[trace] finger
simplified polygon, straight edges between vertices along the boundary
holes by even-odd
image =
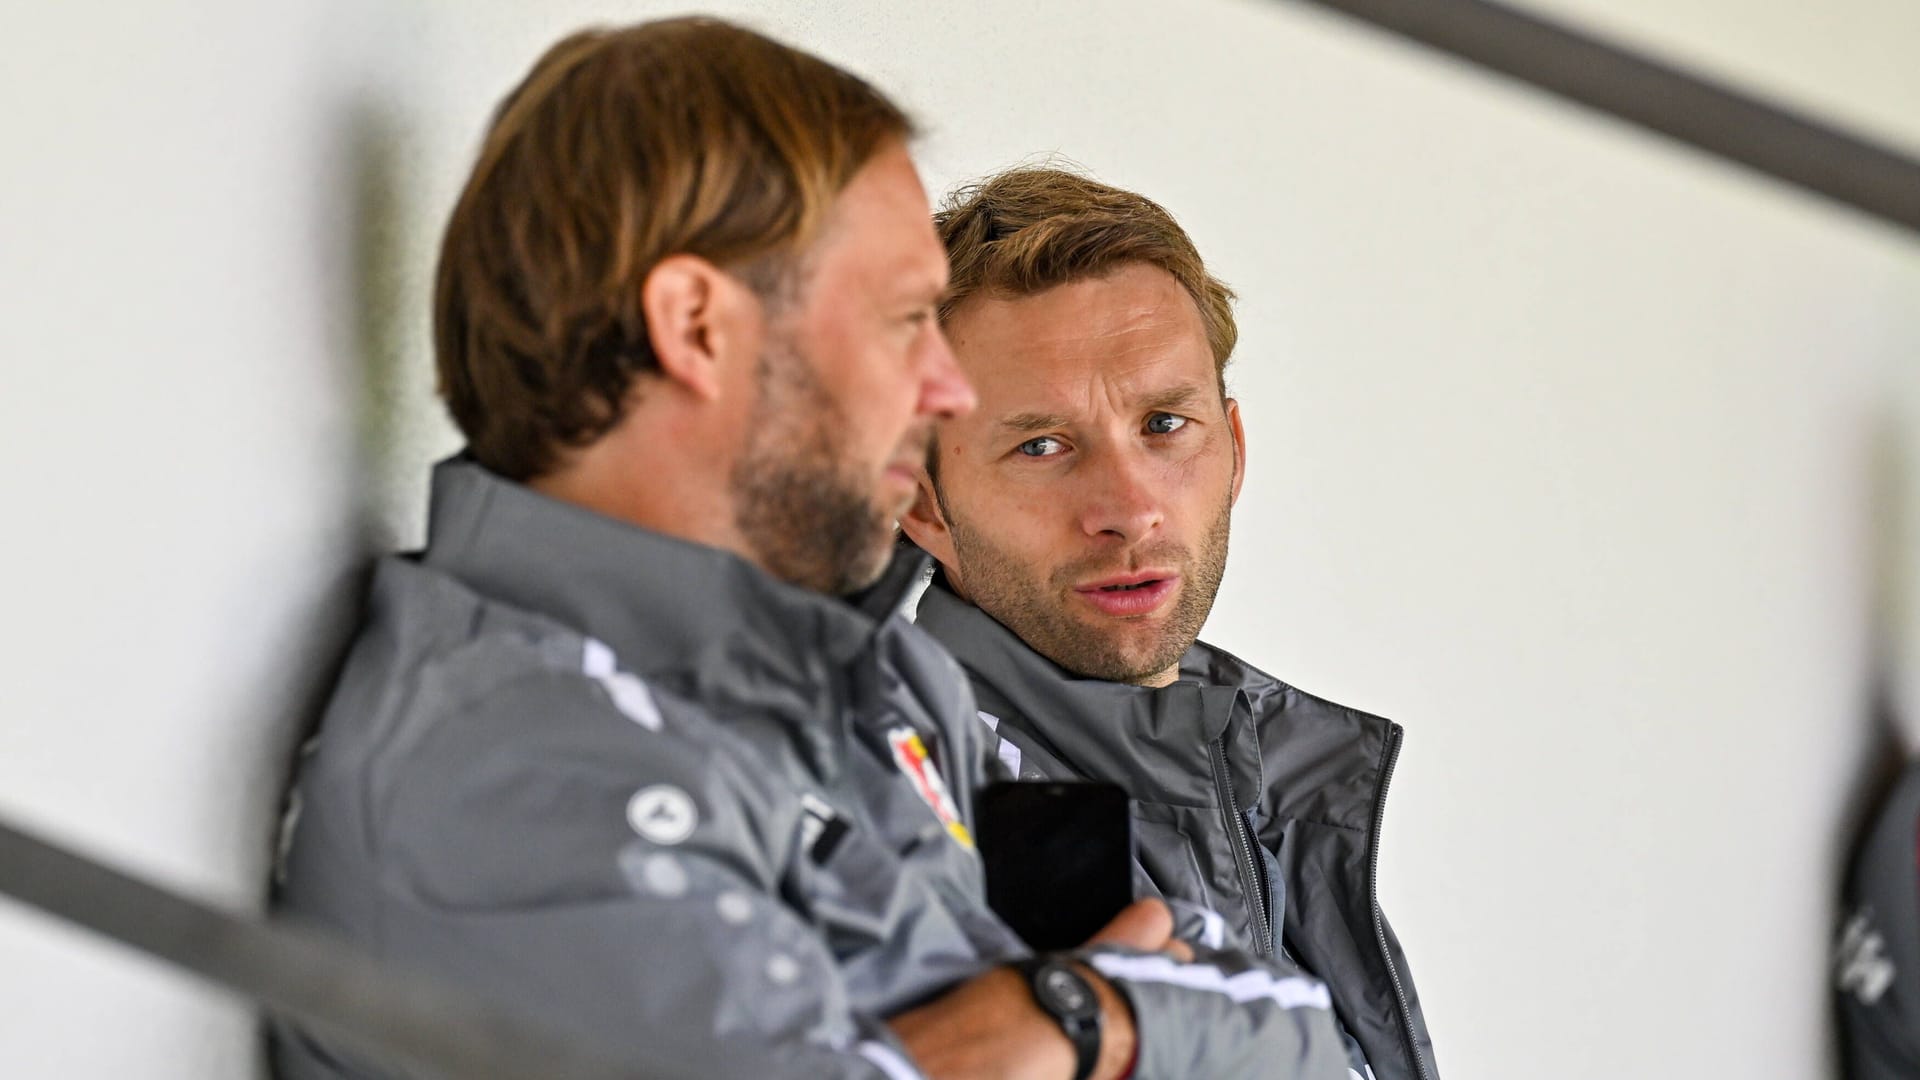
[[[1190,944],[1183,940],[1173,937],[1161,951],[1181,963],[1188,963],[1193,961],[1194,953]]]
[[[1105,927],[1091,938],[1087,944],[1109,944],[1126,946],[1146,951],[1158,951],[1166,947],[1171,938],[1173,922],[1170,910],[1165,903],[1157,899],[1149,898],[1136,901],[1123,910]]]

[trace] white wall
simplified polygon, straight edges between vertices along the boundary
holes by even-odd
[[[41,5],[8,11],[0,89],[0,357],[5,373],[0,399],[0,575],[5,597],[0,635],[0,814],[194,891],[241,903],[258,894],[287,719],[311,688],[340,616],[338,585],[360,548],[353,408],[356,384],[350,96],[361,91],[353,44],[312,5]],[[0,1076],[30,1078],[239,1076],[251,1055],[248,1017],[163,971],[0,902]]]
[[[1244,298],[1237,369],[1255,456],[1213,638],[1306,687],[1402,719],[1412,730],[1389,817],[1385,898],[1412,953],[1447,1076],[1491,1079],[1829,1075],[1823,960],[1843,831],[1879,743],[1867,706],[1875,665],[1920,686],[1920,364],[1920,242],[1318,13],[1278,3],[1021,3],[913,8],[879,3],[720,7],[869,75],[927,121],[922,167],[935,190],[1040,152],[1058,152],[1169,204]],[[350,575],[370,549],[418,541],[425,465],[453,442],[431,399],[424,298],[436,234],[491,105],[547,42],[576,25],[667,11],[654,3],[291,2],[37,7],[11,18],[0,79],[0,353],[6,613],[0,627],[0,812],[197,892],[255,903],[278,760],[338,645]],[[0,1076],[237,1078],[252,1060],[242,1012],[186,982],[0,902]],[[1821,5],[1558,0],[1551,6],[1920,146],[1920,14],[1888,0]]]

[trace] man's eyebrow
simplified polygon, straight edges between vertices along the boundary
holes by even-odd
[[[1194,384],[1188,384],[1155,391],[1137,400],[1136,407],[1145,412],[1188,408],[1207,397],[1208,389]],[[1070,426],[1073,420],[1063,413],[1020,412],[1005,416],[996,421],[996,429],[1016,433],[1057,429]]]
[[[1023,432],[1038,431],[1062,428],[1069,425],[1071,419],[1063,414],[1024,412],[1001,417],[995,424],[998,429],[1014,432]]]
[[[1144,396],[1137,404],[1144,411],[1156,411],[1186,408],[1205,397],[1206,390],[1193,383],[1161,390]]]
[[[926,302],[937,306],[942,303],[951,295],[952,289],[950,278],[929,273],[925,274],[914,273],[901,275],[895,278],[898,288],[898,295],[911,298],[917,302]]]

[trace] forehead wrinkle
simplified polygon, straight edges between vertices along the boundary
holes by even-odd
[[[950,321],[951,338],[964,366],[970,366],[985,407],[975,416],[987,422],[981,430],[997,435],[1067,429],[1110,413],[1129,423],[1139,411],[1190,408],[1194,401],[1209,399],[1217,389],[1216,373],[1198,314],[1190,299],[1175,286],[1176,295],[1162,299],[1090,297],[1060,306],[1072,292],[1024,299],[984,297],[993,304]],[[1016,318],[1054,300],[1044,318]],[[979,366],[967,364],[967,353],[994,358]]]
[[[1114,412],[1124,415],[1139,411],[1185,407],[1203,398],[1205,389],[1186,374],[1178,342],[1154,341],[1127,350],[1089,369],[1086,388],[1089,406],[1095,396],[1102,396]]]
[[[1084,374],[1039,403],[1029,398],[1016,404],[1029,406],[1002,415],[993,423],[994,430],[1018,433],[1067,428],[1105,410],[1129,421],[1136,412],[1187,408],[1208,398],[1214,385],[1177,372],[1171,385],[1155,376],[1166,368],[1181,366],[1164,342],[1144,342],[1115,356],[1110,350],[1089,350],[1103,355],[1082,355]],[[1084,346],[1093,344],[1077,337],[1075,343]]]
[[[1035,335],[1035,341],[1043,345],[1058,347],[1071,354],[1091,349],[1133,351],[1169,344],[1181,336],[1174,322],[1157,320],[1162,305],[1137,303],[1096,308],[1091,312],[1082,312],[1072,324],[1060,326],[1055,333]]]

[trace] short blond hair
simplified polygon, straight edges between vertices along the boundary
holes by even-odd
[[[1199,311],[1224,393],[1224,369],[1237,342],[1233,290],[1208,272],[1190,237],[1161,205],[1143,196],[1056,167],[1018,167],[961,188],[946,198],[934,221],[951,263],[951,290],[940,311],[944,322],[971,296],[1021,297],[1084,279],[1100,277],[1129,263],[1145,263],[1167,272],[1187,291]]]

